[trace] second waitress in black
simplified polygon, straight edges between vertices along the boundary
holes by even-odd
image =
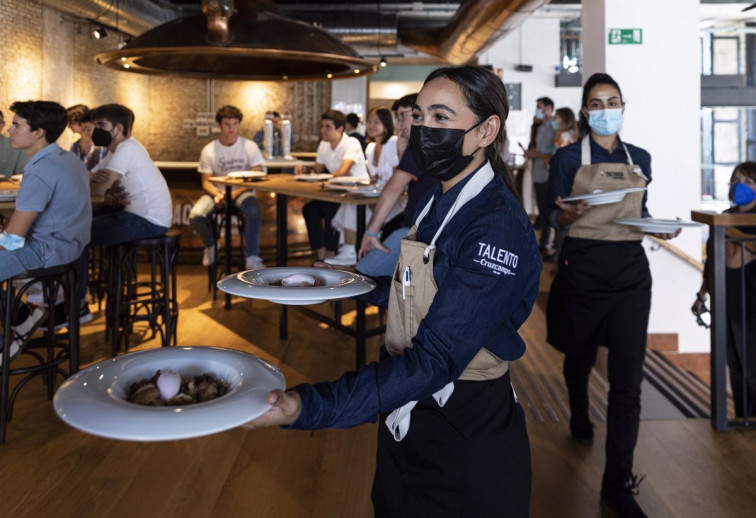
[[[644,234],[635,228],[614,223],[613,219],[648,217],[645,191],[638,189],[627,194],[618,203],[590,206],[585,200],[570,204],[561,200],[565,197],[602,191],[647,187],[651,179],[650,154],[644,150],[623,142],[618,135],[623,120],[624,104],[619,86],[608,74],[593,74],[584,85],[581,114],[581,137],[577,142],[557,151],[550,164],[548,221],[567,233],[558,261],[558,271],[551,287],[547,309],[547,341],[565,354],[563,370],[568,391],[571,410],[570,430],[574,439],[585,445],[593,443],[593,426],[588,417],[588,380],[600,345],[608,348],[609,401],[608,405],[605,470],[602,481],[601,501],[624,517],[646,517],[635,499],[638,482],[632,471],[634,450],[637,440],[640,417],[640,391],[651,297],[652,280],[647,259],[641,243]],[[654,234],[664,240],[675,236],[667,234]]]

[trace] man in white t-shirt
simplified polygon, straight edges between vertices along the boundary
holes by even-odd
[[[202,176],[202,187],[205,192],[193,207],[190,213],[190,224],[205,246],[202,263],[206,267],[215,262],[215,246],[213,234],[214,214],[225,206],[225,191],[208,180],[213,176],[225,176],[231,172],[238,171],[261,170],[263,158],[260,150],[256,143],[239,135],[239,127],[243,117],[241,111],[233,106],[228,105],[220,108],[216,114],[216,120],[220,127],[220,137],[206,145],[201,153],[198,171]],[[246,256],[246,269],[265,268],[260,256],[260,236],[261,218],[258,201],[254,190],[238,186],[232,192],[232,198],[235,206],[242,214],[245,220]]]
[[[316,163],[309,172],[321,174],[326,172],[337,176],[368,177],[364,154],[358,140],[345,134],[345,114],[336,110],[329,110],[322,114],[320,125],[321,140],[317,149]],[[340,204],[316,200],[308,203],[303,207],[303,213],[311,245],[319,260],[334,257],[339,242],[338,233],[333,228],[331,222]],[[302,165],[295,167],[295,174],[302,174],[308,172]],[[351,251],[354,253],[354,244]]]
[[[150,157],[144,146],[131,136],[135,114],[128,107],[118,104],[106,104],[91,111],[91,119],[95,126],[92,136],[94,145],[107,147],[109,152],[99,164],[91,179],[91,189],[93,193],[104,193],[107,201],[115,189],[122,191],[118,197],[122,207],[96,212],[92,222],[90,247],[113,245],[135,240],[155,238],[164,235],[172,223],[172,199],[165,179]],[[79,299],[85,302],[88,279],[88,250],[86,259],[80,262],[79,281]],[[83,304],[83,313],[88,311]]]

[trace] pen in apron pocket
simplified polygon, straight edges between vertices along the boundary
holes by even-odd
[[[402,297],[404,301],[406,298],[406,290],[410,285],[410,269],[408,265],[405,269],[402,281]]]

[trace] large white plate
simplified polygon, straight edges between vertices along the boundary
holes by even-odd
[[[227,175],[228,178],[257,178],[266,177],[268,173],[261,171],[236,171],[230,172]]]
[[[346,186],[369,185],[370,183],[370,177],[364,177],[341,176],[339,177],[332,178],[327,182],[329,186]]]
[[[56,412],[63,421],[81,431],[105,438],[139,441],[164,441],[204,436],[233,428],[259,416],[270,408],[265,399],[270,389],[285,389],[285,379],[279,369],[263,359],[235,350],[201,346],[197,347],[168,347],[131,353],[95,364],[70,377],[56,392],[53,403]],[[180,406],[153,407],[134,404],[127,401],[127,392],[131,383],[152,377],[156,371],[170,369],[186,377],[208,373],[231,384],[229,393],[217,399],[203,403]]]
[[[361,195],[367,197],[379,197],[382,191],[382,186],[374,185],[359,185],[355,186],[351,185],[346,185],[328,184],[328,189],[341,190],[352,193]]]
[[[242,272],[225,277],[217,283],[219,289],[230,294],[247,298],[261,299],[284,305],[298,305],[317,304],[329,300],[348,298],[366,293],[374,289],[376,285],[372,280],[359,274],[335,269],[307,267],[273,267]],[[320,281],[322,285],[311,287],[292,287],[276,286],[272,284],[294,273],[301,273],[313,276]]]
[[[328,180],[334,177],[332,174],[324,173],[318,174],[317,172],[312,174],[303,174],[295,176],[295,180],[299,181],[312,182],[318,182]]]
[[[0,190],[0,201],[13,201],[17,198],[18,190]]]
[[[565,202],[571,202],[584,200],[590,206],[616,203],[622,200],[626,194],[643,191],[647,189],[646,187],[636,187],[631,188],[603,191],[572,196],[561,199]]]
[[[650,218],[620,218],[612,220],[615,223],[634,227],[644,232],[655,233],[673,233],[685,227],[693,227],[702,226],[698,223],[685,221]]]

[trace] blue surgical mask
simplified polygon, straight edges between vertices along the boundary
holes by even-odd
[[[756,191],[746,184],[738,182],[731,185],[730,188],[730,199],[734,202],[736,206],[744,206],[748,205],[756,200]]]
[[[550,123],[551,125],[554,130],[558,130],[559,129],[559,125],[555,118],[550,121]]]
[[[622,125],[623,121],[623,111],[620,107],[613,109],[606,109],[589,111],[589,125],[594,132],[601,136],[609,136],[617,133]]]
[[[543,120],[545,117],[545,115],[543,111],[539,108],[538,107],[535,113],[535,118],[539,120]]]

